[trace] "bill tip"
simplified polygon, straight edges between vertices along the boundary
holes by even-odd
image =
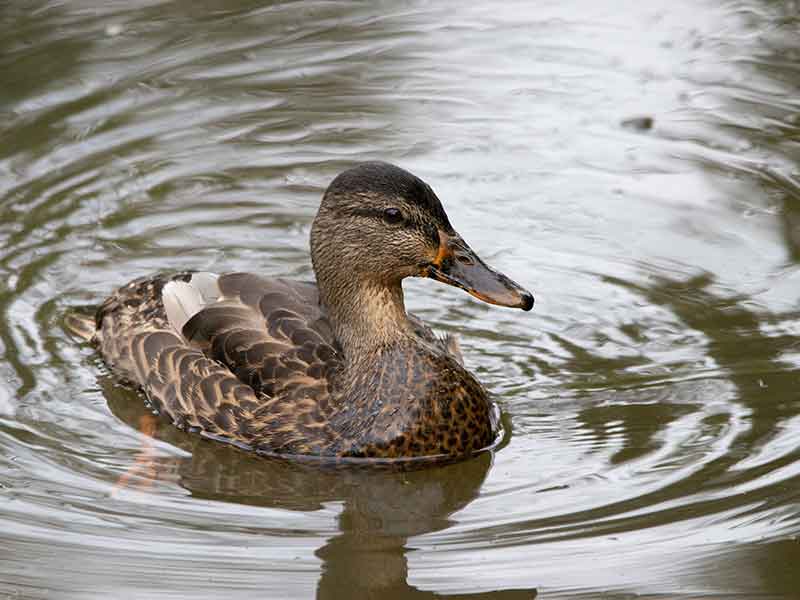
[[[530,311],[534,304],[534,298],[532,294],[528,292],[524,292],[522,295],[522,303],[521,308],[525,311]]]

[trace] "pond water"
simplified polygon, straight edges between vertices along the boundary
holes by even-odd
[[[4,2],[0,19],[0,598],[533,598],[725,597],[796,598],[800,587],[800,75],[800,23],[798,3],[762,0],[401,2],[154,0],[119,2]],[[93,350],[65,334],[62,317],[71,307],[92,305],[133,277],[169,269],[242,270],[300,278],[312,277],[306,239],[321,193],[336,173],[366,158],[396,162],[431,183],[454,225],[486,260],[532,290],[538,302],[531,313],[491,307],[429,280],[407,283],[407,306],[442,332],[458,333],[468,366],[496,396],[512,434],[497,452],[458,464],[416,472],[328,471],[260,459],[182,434],[163,423],[151,438],[137,427],[146,410],[138,393],[117,385]],[[144,444],[155,458],[137,469]]]

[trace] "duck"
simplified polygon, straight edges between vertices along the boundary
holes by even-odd
[[[310,254],[316,282],[305,282],[241,272],[220,274],[190,271],[157,274],[133,280],[115,291],[92,314],[72,314],[67,320],[68,329],[97,347],[105,363],[118,378],[142,389],[150,408],[182,430],[263,455],[349,459],[403,459],[470,456],[493,445],[500,431],[499,410],[487,391],[466,368],[455,337],[440,337],[404,307],[403,279],[422,276],[459,288],[486,303],[529,311],[535,302],[531,293],[483,261],[453,228],[438,197],[426,182],[398,166],[383,162],[364,162],[337,175],[325,191],[310,230]]]

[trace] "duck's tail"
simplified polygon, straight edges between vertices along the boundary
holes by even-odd
[[[67,331],[75,336],[87,341],[92,341],[95,336],[96,330],[95,320],[94,316],[80,313],[73,310],[65,314],[64,319],[64,324]]]

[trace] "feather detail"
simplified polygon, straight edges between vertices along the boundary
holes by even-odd
[[[96,330],[95,325],[95,320],[93,316],[85,315],[75,312],[68,312],[64,318],[64,324],[69,332],[85,341],[90,341],[94,338]]]
[[[162,291],[162,300],[169,324],[178,332],[182,332],[184,326],[191,318],[202,310],[208,305],[217,301],[221,294],[217,281],[217,276],[210,273],[194,273],[189,281],[172,280],[166,283]]]

